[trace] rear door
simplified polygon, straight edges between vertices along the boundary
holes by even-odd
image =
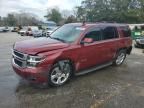
[[[101,48],[101,57],[102,55],[101,59],[102,57],[101,63],[103,63],[111,61],[115,56],[118,46],[119,40],[119,36],[117,30],[117,28],[115,27],[104,27],[102,31],[102,35]]]

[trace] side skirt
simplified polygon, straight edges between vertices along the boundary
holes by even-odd
[[[82,75],[95,71],[103,68],[109,66],[113,64],[112,62],[110,62],[97,66],[94,67],[86,70],[80,71],[75,73],[76,76]]]

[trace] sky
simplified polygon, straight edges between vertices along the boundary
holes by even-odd
[[[43,17],[46,13],[47,12],[47,8],[50,8],[57,7],[61,10],[60,11],[64,10],[68,10],[72,11],[74,7],[80,5],[80,4],[82,0],[0,0],[0,16],[5,16],[9,13],[14,12],[27,12],[32,13],[36,15],[41,19],[43,19]]]

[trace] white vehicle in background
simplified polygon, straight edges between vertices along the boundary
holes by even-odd
[[[17,33],[20,34],[22,36],[33,36],[33,33],[38,30],[38,27],[33,26],[30,26],[26,27],[22,27],[24,28]]]
[[[27,28],[26,27],[24,28],[17,33],[21,35],[21,36],[25,36],[27,31]]]
[[[27,31],[26,34],[28,36],[33,36],[35,33],[36,32],[39,30],[38,27],[34,26],[29,26]]]
[[[40,24],[39,25],[40,29],[44,30],[43,35],[44,36],[48,36],[49,35],[58,28],[56,23],[53,21],[45,21]]]
[[[57,29],[59,27],[49,27],[48,29],[47,27],[47,32],[49,35]]]
[[[7,27],[0,27],[0,32],[8,32],[9,30],[9,28]]]
[[[57,29],[59,28],[57,27],[48,27],[43,34],[44,36],[48,36]]]
[[[41,37],[47,37],[59,27],[50,27],[45,30],[34,30],[33,32],[33,36],[34,38]]]
[[[43,30],[34,30],[33,32],[33,36],[34,38],[43,37]]]

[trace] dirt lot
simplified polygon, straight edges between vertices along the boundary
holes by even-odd
[[[32,37],[21,37],[15,33],[1,33],[0,36],[0,108],[144,108],[144,55],[141,49],[133,49],[132,54],[128,57],[123,65],[119,67],[115,67],[111,66],[89,74],[73,78],[72,80],[62,87],[56,88],[39,89],[31,86],[26,82],[18,77],[14,72],[11,67],[11,49],[14,42],[22,40],[30,39]]]

